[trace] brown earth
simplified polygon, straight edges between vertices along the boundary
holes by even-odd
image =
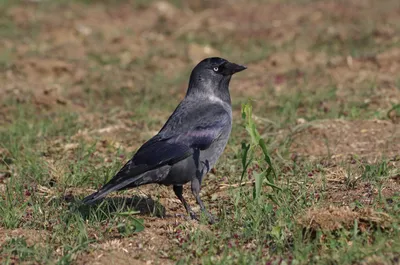
[[[367,158],[372,163],[381,158],[394,159],[399,156],[400,144],[400,126],[389,121],[377,120],[359,120],[355,121],[335,120],[319,120],[314,122],[301,124],[296,130],[293,136],[293,142],[291,147],[291,151],[300,155],[306,155],[320,158],[325,157],[342,160],[352,156],[354,157]]]

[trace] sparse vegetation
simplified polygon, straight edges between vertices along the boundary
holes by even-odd
[[[43,1],[0,1],[0,261],[4,264],[209,264],[397,264],[400,258],[400,77],[400,21],[398,1],[318,1],[314,0],[238,1],[226,6],[223,1],[80,1]],[[247,64],[249,70],[233,78],[231,85],[235,123],[227,149],[214,170],[208,175],[203,186],[202,196],[209,209],[219,217],[219,223],[212,225],[188,221],[183,216],[185,211],[169,187],[147,186],[113,195],[94,207],[83,206],[78,201],[109,179],[146,139],[154,135],[184,95],[190,70],[199,59],[216,55]]]

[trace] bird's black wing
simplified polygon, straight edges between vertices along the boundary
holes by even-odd
[[[144,144],[137,152],[131,160],[136,165],[146,164],[147,165],[157,165],[172,164],[187,157],[192,154],[194,149],[198,149],[203,150],[208,148],[221,134],[224,128],[231,125],[231,116],[221,105],[214,104],[198,107],[191,107],[189,112],[185,110],[185,105],[181,105],[171,116],[159,133]]]
[[[189,156],[193,153],[188,146],[183,143],[179,143],[174,136],[164,137],[159,136],[161,135],[156,135],[144,144],[135,154],[132,159],[132,163],[135,165],[147,165],[151,167],[154,166],[161,166],[167,164],[172,164]]]
[[[203,150],[208,148],[220,135],[223,129],[228,125],[230,125],[230,115],[222,108],[215,112],[208,112],[209,114],[197,116],[197,119],[189,123],[184,119],[180,121],[183,125],[175,130],[170,130],[166,132],[162,131],[147,142],[139,149],[132,159],[132,163],[136,165],[161,166],[167,164],[173,164],[193,154],[193,149],[198,149]]]
[[[132,183],[141,179],[143,174],[149,171],[162,167],[162,166],[175,163],[193,154],[193,150],[184,144],[174,143],[169,143],[166,139],[162,139],[158,136],[155,136],[143,145],[131,160],[128,161],[113,178],[98,191],[84,198],[82,203],[91,204],[100,199],[104,198],[110,192],[122,189]]]

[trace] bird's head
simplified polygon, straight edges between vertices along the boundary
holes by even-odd
[[[188,94],[196,93],[209,94],[219,96],[224,96],[225,93],[229,98],[229,83],[232,76],[234,74],[247,69],[247,67],[238,64],[232,63],[225,59],[217,57],[213,57],[211,58],[206,58],[196,65],[191,74],[189,84]]]

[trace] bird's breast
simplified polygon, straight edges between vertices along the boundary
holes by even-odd
[[[219,138],[212,143],[208,149],[200,151],[200,160],[204,166],[209,168],[205,168],[206,173],[214,166],[219,158],[222,154],[228,142],[231,130],[231,126],[222,132],[222,133]]]

